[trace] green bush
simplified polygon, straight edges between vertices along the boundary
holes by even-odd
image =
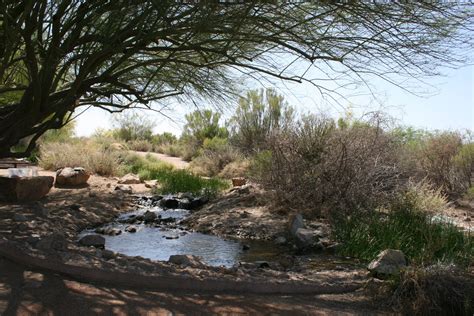
[[[218,137],[215,137],[211,139],[205,139],[202,147],[199,151],[198,156],[191,161],[191,170],[199,175],[208,176],[216,176],[229,164],[235,161],[243,159],[242,155],[234,148],[228,144],[227,139]]]
[[[137,174],[141,180],[154,180],[160,177],[160,175],[164,172],[173,170],[174,168],[171,164],[161,161],[149,155],[145,157],[141,157],[135,154],[126,153],[122,155],[121,159],[122,169],[122,174],[131,173]]]
[[[369,261],[373,259],[384,249],[398,249],[404,252],[410,262],[416,265],[424,266],[438,262],[457,263],[467,265],[472,264],[474,257],[474,236],[464,233],[450,223],[441,223],[433,218],[430,214],[420,211],[416,206],[410,196],[404,196],[399,203],[394,204],[392,208],[388,213],[376,212],[361,212],[355,213],[348,217],[339,218],[335,223],[333,232],[336,239],[341,242],[340,254],[355,257]]]

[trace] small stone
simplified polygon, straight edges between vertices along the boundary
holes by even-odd
[[[281,236],[279,237],[278,237],[274,240],[275,244],[280,245],[286,244],[287,241],[285,237]]]
[[[14,221],[19,222],[26,222],[28,219],[22,214],[14,214],[13,219]]]
[[[466,222],[470,222],[471,220],[471,218],[469,217],[467,217],[463,220]]]
[[[127,174],[118,180],[118,183],[121,184],[139,184],[142,182],[139,177],[139,176],[135,174],[130,173],[128,174]]]
[[[143,219],[146,222],[144,223],[149,223],[155,221],[157,218],[157,216],[155,212],[146,211],[144,214]]]
[[[179,206],[179,200],[173,197],[165,197],[160,200],[160,205],[165,208],[172,209],[177,209]]]
[[[92,246],[98,248],[103,248],[105,245],[105,238],[102,236],[95,234],[90,234],[92,235],[87,235],[83,237],[79,240],[79,244],[85,246]]]
[[[114,190],[120,192],[130,194],[134,193],[133,192],[133,190],[131,186],[130,185],[120,184],[116,186]]]
[[[401,271],[399,270],[407,265],[404,253],[400,250],[386,249],[379,254],[376,259],[375,259],[368,265],[368,269],[371,273],[377,277],[383,278],[387,276],[396,275]]]
[[[250,246],[246,244],[245,243],[242,247],[243,250],[246,251],[250,250]]]
[[[125,231],[131,233],[135,233],[137,230],[136,226],[127,226],[125,229]]]
[[[201,268],[205,267],[206,266],[201,260],[199,257],[191,255],[173,255],[169,258],[168,262],[174,264],[186,267]]]
[[[290,216],[289,221],[289,227],[290,233],[294,236],[296,233],[298,229],[306,227],[304,225],[303,218],[301,214],[297,213]]]
[[[116,256],[116,254],[112,251],[103,249],[101,253],[101,257],[105,259],[106,260],[110,260],[115,258]]]

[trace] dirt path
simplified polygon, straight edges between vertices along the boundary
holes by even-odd
[[[159,153],[149,152],[131,151],[134,153],[140,156],[144,157],[149,154],[151,156],[168,163],[172,164],[175,168],[180,169],[185,169],[189,166],[189,162],[187,162],[183,160],[179,157],[174,157]]]

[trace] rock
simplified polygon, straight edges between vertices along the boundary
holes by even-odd
[[[158,218],[157,217],[156,213],[148,211],[147,210],[144,214],[143,219],[145,222],[145,223],[149,223],[154,221]]]
[[[178,239],[179,237],[179,235],[175,234],[173,235],[167,235],[163,236],[165,239],[169,240]]]
[[[125,231],[131,233],[135,233],[137,230],[136,226],[127,226],[125,229]]]
[[[36,243],[35,247],[38,249],[45,251],[63,251],[67,250],[67,241],[64,235],[56,233],[53,234],[45,237],[41,239]]]
[[[232,183],[233,187],[237,187],[242,186],[246,184],[246,179],[242,177],[238,177],[236,178],[232,178]]]
[[[322,245],[320,245],[319,240],[318,232],[310,229],[302,228],[298,228],[294,236],[297,247],[300,249],[322,248]]]
[[[471,218],[469,217],[467,217],[463,220],[466,222],[470,222],[471,220]]]
[[[384,277],[394,275],[396,275],[401,271],[399,270],[407,265],[404,253],[400,250],[386,249],[379,254],[368,266],[368,270],[374,275],[378,277]]]
[[[292,236],[296,236],[295,235],[298,229],[303,228],[305,228],[302,215],[298,213],[290,216],[289,221],[289,229]]]
[[[120,229],[111,227],[100,227],[96,229],[95,228],[95,233],[100,234],[102,234],[112,236],[116,236],[121,234],[122,233]]]
[[[173,209],[177,209],[179,206],[179,200],[173,197],[163,197],[160,201],[160,205],[164,208]]]
[[[190,209],[196,209],[202,206],[208,202],[209,200],[209,198],[205,196],[201,197],[195,198],[191,200],[190,201],[191,204]]]
[[[22,214],[14,214],[13,219],[14,221],[19,222],[26,222],[27,220],[26,216],[25,216]]]
[[[199,257],[191,255],[173,255],[169,258],[168,262],[174,264],[179,265],[184,267],[203,268],[206,266],[201,260]]]
[[[105,250],[102,250],[100,254],[103,259],[108,260],[114,259],[116,256],[116,254],[112,251],[104,249]]]
[[[80,167],[71,168],[68,167],[57,170],[56,175],[56,186],[69,186],[73,187],[86,185],[89,178],[90,174],[86,172],[84,168]]]
[[[36,216],[42,217],[46,217],[49,216],[49,210],[42,205],[41,203],[37,202],[33,205],[33,210]]]
[[[102,236],[95,234],[90,234],[92,235],[87,235],[83,237],[79,240],[79,244],[85,246],[92,246],[98,248],[104,248],[105,244],[105,238]]]
[[[132,187],[130,185],[120,184],[116,186],[115,187],[115,191],[121,192],[129,194],[132,194],[133,192]]]
[[[274,239],[275,244],[279,245],[283,245],[287,243],[287,241],[285,237],[281,236],[276,238],[275,237],[275,241]]]
[[[54,181],[54,177],[46,176],[12,178],[0,176],[0,200],[11,202],[15,202],[19,201],[24,202],[39,200],[49,193]]]
[[[246,244],[245,243],[242,247],[242,250],[246,251],[250,250],[250,246]]]
[[[117,181],[120,184],[138,184],[142,183],[138,175],[130,173],[125,175]]]
[[[189,199],[185,198],[179,201],[179,208],[182,209],[190,210],[192,207],[191,201]]]

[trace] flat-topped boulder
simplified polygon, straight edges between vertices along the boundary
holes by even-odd
[[[12,178],[0,176],[0,200],[11,202],[26,202],[39,200],[48,194],[54,182],[54,177],[48,176],[26,177],[20,177]]]
[[[82,186],[86,185],[90,175],[84,168],[80,167],[75,167],[73,168],[68,167],[57,170],[56,175],[56,186],[66,186],[73,187]]]

